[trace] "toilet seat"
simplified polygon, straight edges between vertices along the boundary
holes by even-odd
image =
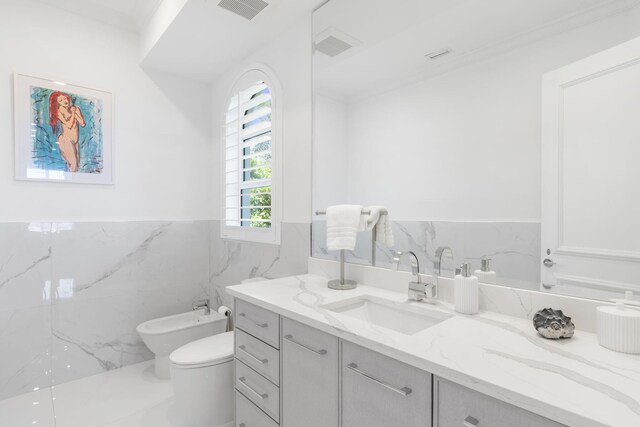
[[[234,354],[234,337],[233,332],[225,332],[191,342],[177,349],[171,353],[169,357],[172,367],[180,369],[191,369],[205,367],[232,361]]]

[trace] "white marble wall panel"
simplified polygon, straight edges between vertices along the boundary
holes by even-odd
[[[49,303],[49,295],[47,289],[50,277],[51,263],[50,224],[5,223],[0,225],[0,311],[45,305]]]
[[[400,251],[413,250],[417,255],[421,264],[421,271],[431,274],[436,249],[441,246],[450,246],[453,250],[455,259],[443,261],[442,274],[449,277],[453,276],[455,268],[464,262],[469,262],[474,270],[480,268],[480,260],[484,257],[492,258],[492,269],[498,273],[498,283],[510,286],[538,290],[540,279],[540,223],[530,223],[497,222],[493,223],[479,222],[413,221],[400,221],[391,223],[395,239],[393,250]],[[326,222],[321,220],[313,222],[312,254],[316,258],[338,260],[338,253],[326,251]],[[371,235],[368,231],[358,234],[356,249],[347,253],[347,261],[356,264],[369,265],[371,260]],[[378,267],[396,268],[391,262],[392,250],[378,244],[376,254]],[[407,270],[407,261],[403,260],[400,269]]]
[[[151,359],[153,355],[144,345],[135,330],[137,325],[146,320],[190,310],[194,301],[210,296],[214,308],[222,303],[231,304],[224,291],[225,287],[251,277],[276,278],[306,272],[310,246],[310,224],[283,223],[281,246],[222,240],[219,233],[219,221],[147,221],[142,222],[22,223],[0,224],[0,359],[4,363],[0,372],[0,399]]]
[[[58,384],[153,358],[134,329],[145,320],[191,310],[193,301],[206,297],[208,278],[209,247],[208,236],[208,221],[182,222],[154,222],[77,223],[53,234],[53,273],[55,288],[52,311],[53,357],[54,384]]]
[[[231,305],[232,301],[226,294],[224,290],[226,286],[237,284],[242,280],[257,277],[264,277],[269,279],[304,273],[307,273],[307,260],[310,253],[310,223],[282,223],[281,238],[281,245],[269,245],[221,239],[220,234],[220,221],[212,221],[210,230],[211,236],[211,244],[210,279],[212,304],[219,306],[220,304]]]
[[[51,386],[51,318],[49,306],[37,306],[21,309],[0,311],[0,360],[2,364],[0,371],[0,400],[20,394]]]
[[[50,226],[43,227],[39,224],[8,223],[0,225],[0,360],[2,364],[0,371],[0,399],[49,386],[51,366],[50,355],[51,346],[50,325],[50,283],[51,261]]]
[[[177,222],[119,222],[0,224],[0,360],[4,361],[0,375],[0,399],[54,384],[61,383],[152,358],[134,328],[145,320],[191,310],[192,302],[207,296],[209,275],[209,221],[182,221]]]

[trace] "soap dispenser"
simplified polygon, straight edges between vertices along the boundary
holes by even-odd
[[[471,275],[471,271],[470,264],[464,263],[456,272],[454,284],[454,299],[455,311],[464,314],[474,314],[478,313],[479,309],[478,282],[478,277]]]
[[[479,282],[492,284],[496,284],[496,272],[491,270],[490,263],[491,259],[482,257],[481,262],[481,269],[474,271],[474,275],[478,277]]]

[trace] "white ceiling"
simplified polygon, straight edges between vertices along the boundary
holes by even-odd
[[[348,99],[357,99],[363,95],[392,88],[400,82],[408,82],[426,78],[462,65],[577,26],[582,25],[637,5],[638,0],[482,0],[396,0],[392,2],[364,0],[333,0],[314,13],[314,33],[317,40],[323,39],[328,28],[336,29],[359,41],[357,46],[332,58],[320,53],[314,54],[314,75],[317,87],[327,93]],[[454,53],[433,61],[426,59],[423,55],[449,47]]]
[[[325,1],[321,0],[265,0],[270,4],[251,21],[245,19],[217,6],[220,0],[188,0],[159,39],[142,60],[142,64],[147,67],[166,71],[203,81],[212,81],[221,73],[302,19],[310,19],[311,11]]]
[[[162,2],[162,0],[37,0],[37,1],[72,12],[85,17],[99,21],[104,23],[136,32],[140,32]]]

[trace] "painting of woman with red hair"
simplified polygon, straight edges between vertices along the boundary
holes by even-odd
[[[16,179],[85,184],[113,184],[113,95],[109,92],[78,85],[19,74],[14,74],[14,82]]]
[[[79,127],[85,127],[85,121],[81,109],[77,106],[72,104],[70,96],[64,92],[54,91],[49,97],[49,112],[50,124],[53,134],[56,135],[56,140],[62,156],[66,162],[68,171],[71,172],[77,172],[79,167],[80,157],[78,144],[79,140]]]

